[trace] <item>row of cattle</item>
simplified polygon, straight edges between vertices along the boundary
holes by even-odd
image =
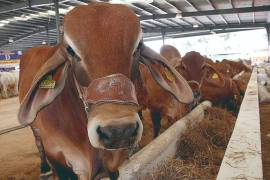
[[[15,71],[4,72],[0,72],[0,99],[3,99],[15,96],[19,95],[18,94],[18,88],[19,72],[14,70]]]
[[[239,107],[241,99],[244,94],[246,87],[248,81],[251,73],[251,68],[244,63],[244,61],[237,62],[224,59],[220,62],[214,62],[210,59],[201,55],[200,53],[194,51],[186,53],[185,56],[181,57],[180,52],[174,47],[169,45],[165,45],[160,49],[160,54],[166,58],[175,68],[187,81],[191,87],[194,93],[200,97],[200,101],[205,100],[209,100],[216,104],[226,104],[231,101],[234,107]]]
[[[263,103],[270,102],[270,64],[266,63],[261,65],[260,65],[257,70],[258,76],[257,74],[258,79],[258,83],[259,99],[260,103]]]
[[[218,65],[212,64],[198,53],[194,52],[187,53],[183,58],[178,59],[169,52],[158,54],[143,44],[139,19],[134,12],[124,5],[103,3],[92,3],[91,5],[79,6],[70,11],[64,18],[64,27],[63,41],[55,46],[46,46],[31,48],[22,55],[20,66],[19,94],[20,106],[18,117],[21,124],[31,126],[41,158],[41,176],[49,176],[52,172],[58,175],[59,179],[99,179],[105,176],[116,179],[118,175],[118,167],[127,157],[127,151],[140,141],[143,129],[142,120],[147,121],[147,119],[143,119],[141,111],[146,108],[150,110],[153,127],[154,137],[158,136],[162,118],[167,118],[172,123],[183,116],[201,100],[208,99],[216,103],[224,102],[237,96],[236,101],[239,105],[239,98],[240,94],[238,86],[232,78],[216,69]],[[250,69],[243,68],[236,69],[233,65],[229,70],[234,75],[243,71],[250,71]]]

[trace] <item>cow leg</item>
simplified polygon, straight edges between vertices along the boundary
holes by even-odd
[[[155,138],[159,135],[161,126],[161,113],[158,111],[152,111],[151,109],[151,115],[153,127],[153,137]]]
[[[4,84],[3,89],[3,98],[8,98],[8,90],[6,86]]]
[[[32,131],[35,138],[36,145],[38,149],[40,158],[41,159],[40,174],[40,179],[45,180],[49,179],[51,177],[53,173],[49,164],[48,163],[45,153],[41,138],[39,134],[38,129],[32,126],[31,127]]]
[[[238,109],[240,107],[241,103],[241,97],[240,92],[235,82],[233,82],[232,85],[233,99],[235,103],[235,108]]]

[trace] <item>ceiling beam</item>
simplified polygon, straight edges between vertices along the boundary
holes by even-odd
[[[233,24],[225,25],[207,26],[195,28],[191,28],[187,26],[187,27],[183,29],[182,27],[180,28],[172,28],[152,29],[147,29],[143,32],[146,33],[160,33],[165,30],[167,32],[182,32],[193,31],[206,30],[210,30],[227,29],[231,29],[236,28],[234,29],[241,28],[251,28],[260,27],[262,28],[267,26],[267,24],[265,23],[255,23],[257,24],[249,23],[245,23],[240,24]]]
[[[159,11],[159,13],[164,14],[168,13],[164,10],[163,10],[160,8],[151,4],[147,4],[147,6],[149,6],[154,9]],[[177,26],[182,26],[182,24],[181,24],[175,20],[173,19],[168,19],[166,20],[170,22],[168,23],[170,23]]]
[[[209,3],[208,4],[213,8],[211,9],[218,10],[216,6],[212,1],[213,0],[205,0]],[[228,23],[223,15],[219,15],[225,24],[229,24]]]
[[[24,9],[29,8],[29,4],[28,1],[23,1],[25,2],[16,3],[12,5],[10,5],[3,7],[0,8],[0,14],[6,13],[8,12],[20,10]],[[35,7],[48,5],[52,5],[53,3],[53,1],[51,0],[34,0],[36,1],[31,1],[31,7]],[[62,3],[67,1],[69,0],[59,0],[59,3]]]
[[[224,9],[212,10],[204,11],[188,12],[176,13],[158,14],[148,15],[144,15],[140,16],[140,20],[158,19],[171,18],[176,18],[180,16],[185,17],[195,17],[199,16],[218,15],[227,14],[242,13],[257,12],[261,12],[270,11],[270,6],[268,5],[269,6],[264,6],[248,7],[242,8]]]
[[[229,0],[230,3],[233,9],[235,9],[235,6],[233,0]],[[239,24],[241,24],[241,21],[238,13],[237,12],[236,16]]]
[[[181,13],[182,11],[180,9],[170,2],[166,0],[165,0],[165,4],[166,3],[173,8],[176,9],[177,12]],[[185,23],[192,26],[193,24],[188,21],[187,21],[183,19],[179,19],[181,20]],[[198,24],[202,25],[204,24],[200,22],[197,18],[193,18],[197,23]]]
[[[33,35],[41,32],[46,31],[46,27],[40,28],[42,27],[38,28],[32,31],[21,36],[14,37],[13,39],[13,43],[19,40]],[[1,43],[0,42],[0,47],[9,43],[8,41],[9,40],[5,41]],[[47,28],[50,29],[48,30],[55,29],[55,26],[52,26]]]
[[[195,4],[191,2],[188,0],[184,0],[185,2],[189,4],[192,8],[196,10],[197,12],[200,11],[195,5]],[[209,21],[214,25],[215,25],[215,23],[212,19],[207,16],[206,16]]]
[[[201,31],[186,33],[179,33],[167,34],[166,38],[167,37],[172,38],[176,38],[191,37],[205,35],[211,35],[212,33],[212,31],[207,30],[205,31]],[[234,32],[245,31],[249,30],[260,29],[259,27],[257,28],[253,28],[237,29],[221,30],[216,30],[215,32],[216,34],[225,33]],[[158,34],[160,35],[148,36],[146,36],[143,38],[145,42],[146,41],[161,40],[162,40],[162,34]]]
[[[253,23],[255,23],[255,12],[253,12]],[[256,1],[252,0],[252,7],[254,7],[255,2]]]
[[[138,3],[134,3],[133,5],[140,8],[141,9],[147,12],[148,13],[152,14],[156,13],[163,14],[167,14],[166,12],[162,10],[157,7],[150,4],[149,4],[142,6],[142,5]],[[178,26],[179,24],[169,19],[164,19],[159,21],[158,19],[158,22],[164,24],[166,26]],[[149,6],[152,8],[147,9],[146,5],[147,6]]]

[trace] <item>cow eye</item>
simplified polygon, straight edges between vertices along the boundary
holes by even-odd
[[[186,70],[185,66],[182,65],[180,66],[182,70]]]
[[[67,46],[66,49],[69,55],[78,61],[82,60],[80,58],[70,46]]]

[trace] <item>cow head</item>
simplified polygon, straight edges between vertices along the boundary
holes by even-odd
[[[88,132],[90,141],[93,146],[98,148],[113,149],[128,147],[134,143],[136,143],[140,140],[142,133],[142,124],[137,113],[138,109],[138,103],[136,97],[135,87],[131,81],[131,71],[134,71],[133,64],[140,61],[152,72],[154,77],[163,88],[173,94],[178,93],[179,99],[183,99],[179,92],[174,92],[179,89],[167,84],[160,71],[165,68],[166,62],[156,60],[150,61],[154,57],[160,60],[160,56],[157,57],[149,52],[147,48],[142,49],[143,45],[138,46],[141,37],[141,33],[139,21],[136,15],[129,9],[122,5],[110,5],[101,3],[91,6],[82,6],[73,10],[65,16],[64,25],[64,39],[67,51],[70,53],[76,78],[81,85],[88,86],[86,93],[87,101],[91,107],[88,116]],[[181,85],[182,94],[188,90],[184,81],[178,77],[176,82]],[[134,53],[138,54],[140,51],[139,55],[133,58]],[[140,59],[144,54],[150,55]],[[186,96],[189,102],[190,96]],[[135,71],[139,71],[136,66]],[[171,72],[173,77],[175,72]]]
[[[202,85],[204,84],[207,86],[211,84],[222,87],[224,86],[225,81],[222,75],[214,69],[211,65],[206,63],[203,56],[201,56],[199,52],[191,51],[193,52],[188,52],[182,59],[179,70],[181,75],[183,75],[189,83],[191,87],[193,90],[194,94],[200,94],[200,90]]]
[[[174,47],[170,45],[163,45],[160,50],[160,54],[165,58],[167,59],[171,66],[176,67],[178,66],[181,60],[181,55],[179,51]]]
[[[138,45],[140,33],[140,28],[138,19],[131,10],[122,5],[111,5],[103,3],[99,3],[89,6],[81,6],[74,9],[65,16],[64,23],[64,43],[74,69],[74,74],[79,84],[86,87],[85,96],[85,100],[88,104],[90,108],[88,115],[88,131],[89,139],[92,145],[97,148],[108,149],[115,149],[128,147],[140,140],[142,132],[142,123],[137,113],[138,108],[135,89],[130,79],[130,74],[132,63],[132,55]]]

